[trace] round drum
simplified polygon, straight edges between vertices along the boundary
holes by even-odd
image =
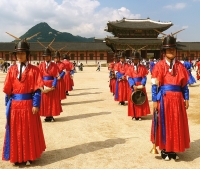
[[[146,100],[146,94],[141,90],[137,90],[133,92],[132,91],[131,97],[131,101],[136,105],[140,105],[144,104],[144,103]]]

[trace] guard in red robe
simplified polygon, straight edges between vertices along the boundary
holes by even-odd
[[[128,101],[128,116],[129,116],[133,117],[131,118],[137,120],[141,120],[142,115],[143,116],[147,116],[147,114],[150,114],[150,111],[148,99],[145,87],[147,78],[148,71],[146,67],[145,66],[140,64],[140,60],[142,59],[140,56],[139,52],[134,52],[132,55],[132,57],[133,65],[130,65],[126,73],[127,79],[129,84]],[[131,93],[137,90],[141,90],[145,93],[146,97],[146,99],[144,103],[140,105],[138,105],[134,104],[131,100]]]
[[[115,55],[113,58],[113,62],[110,63],[108,69],[110,71],[109,75],[110,81],[109,86],[110,88],[110,92],[114,95],[115,94],[116,86],[116,78],[114,69],[115,65],[117,62],[117,58]]]
[[[199,57],[197,64],[196,62],[197,72],[197,80],[199,80],[200,78],[200,59]]]
[[[127,101],[127,94],[128,84],[125,74],[129,66],[126,62],[125,64],[125,57],[126,57],[124,52],[122,52],[122,54],[118,56],[120,59],[120,61],[115,65],[114,69],[116,76],[117,80],[116,81],[116,88],[115,97],[115,101],[119,101],[120,106],[121,105],[125,105],[125,101]]]
[[[6,116],[7,120],[3,151],[3,160],[10,160],[10,162],[15,164],[25,162],[28,166],[33,161],[40,157],[42,153],[46,148],[41,122],[39,112],[40,105],[41,91],[43,88],[43,83],[39,68],[28,63],[29,49],[29,45],[26,40],[22,40],[16,45],[15,50],[18,63],[10,67],[5,80],[4,85],[3,92],[6,93]]]
[[[60,60],[60,55],[59,51],[56,51],[56,52],[54,56],[54,61],[56,64],[58,68],[59,74],[59,76],[57,78],[57,88],[59,93],[60,99],[61,100],[62,100],[66,99],[65,88],[65,83],[63,78],[66,72],[65,66],[64,63],[63,64]]]
[[[43,79],[44,85],[44,90],[42,93],[41,105],[40,110],[40,116],[44,116],[47,118],[43,119],[47,122],[55,121],[56,120],[52,117],[55,116],[59,116],[62,111],[62,107],[61,107],[59,91],[56,89],[57,83],[57,79],[59,75],[59,71],[57,65],[53,62],[51,62],[51,52],[49,48],[47,47],[46,47],[43,53],[43,56],[45,61],[40,63],[39,68]]]
[[[66,86],[66,90],[65,88],[66,92],[66,95],[69,95],[69,91],[72,91],[73,89],[74,84],[73,80],[74,70],[73,64],[69,61],[70,59],[70,57],[69,56],[65,54],[63,57],[63,62],[65,65],[66,73],[64,77],[65,84]]]
[[[175,160],[179,158],[176,152],[183,152],[190,147],[190,138],[189,133],[188,120],[186,110],[189,106],[189,91],[187,83],[189,78],[188,73],[186,69],[183,64],[176,59],[176,39],[172,36],[168,35],[168,36],[164,38],[163,45],[163,51],[165,54],[165,58],[157,63],[154,68],[152,74],[152,94],[153,108],[159,112],[154,111],[154,116],[152,124],[151,140],[154,144],[154,145],[158,146],[161,151],[161,157],[165,160],[175,159]]]

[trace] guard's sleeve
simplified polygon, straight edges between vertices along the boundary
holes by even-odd
[[[182,88],[182,92],[183,94],[184,100],[189,100],[189,92],[188,85],[186,85]]]
[[[33,95],[33,107],[40,107],[41,95],[41,90],[39,89],[35,91]]]

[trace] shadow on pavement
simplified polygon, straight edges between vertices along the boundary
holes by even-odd
[[[190,148],[185,151],[184,153],[180,153],[179,155],[180,159],[179,161],[192,161],[200,157],[200,149],[199,147],[200,143],[200,139],[196,140],[190,143]]]
[[[93,113],[85,114],[81,114],[73,116],[69,116],[65,117],[55,118],[56,122],[70,121],[73,120],[87,118],[95,116],[106,115],[111,114],[111,112],[101,112],[97,113]]]
[[[196,84],[197,85],[192,85],[188,87],[199,87],[200,85]]]
[[[103,101],[105,100],[101,99],[99,100],[92,100],[84,101],[74,102],[68,103],[64,103],[60,104],[63,106],[64,105],[72,105],[81,104],[90,103]]]
[[[141,118],[143,119],[141,120],[152,120],[153,116],[152,118],[152,114],[150,114]]]
[[[87,92],[83,92],[85,93],[74,94],[70,94],[70,98],[72,96],[78,96],[81,95],[79,96],[84,95],[95,94],[99,94],[103,92],[97,92],[93,93]]]
[[[33,163],[31,166],[43,166],[47,165],[63,160],[74,157],[80,154],[86,154],[88,153],[97,151],[102,149],[109,148],[113,147],[118,144],[124,144],[126,141],[126,139],[118,138],[114,138],[116,139],[108,139],[104,141],[100,141],[87,143],[67,148],[60,149],[47,151],[43,153],[42,158],[34,162]]]
[[[200,157],[200,149],[199,147],[200,143],[200,139],[196,140],[195,141],[190,143],[190,148],[185,151],[186,152],[181,153],[177,153],[180,158],[179,160],[176,160],[176,162],[180,162],[184,161],[186,162],[193,161],[198,158]],[[159,155],[155,156],[156,159],[162,160],[161,156]],[[171,160],[173,160],[172,158]]]
[[[85,90],[96,89],[100,89],[98,88],[85,88],[81,89],[73,89],[73,91],[76,90]]]

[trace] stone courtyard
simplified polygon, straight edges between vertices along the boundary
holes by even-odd
[[[100,72],[96,72],[96,67],[84,67],[84,71],[79,71],[75,73],[74,82],[75,83],[74,90],[70,92],[70,96],[62,102],[63,111],[60,116],[55,117],[55,122],[48,123],[44,122],[44,117],[41,118],[47,148],[40,158],[35,161],[28,167],[24,165],[14,166],[11,163],[0,160],[0,169],[20,168],[49,169],[161,169],[167,169],[171,168],[176,169],[200,169],[200,86],[200,80],[190,88],[190,106],[187,112],[188,116],[191,142],[191,148],[183,153],[179,153],[180,160],[163,161],[160,156],[149,153],[152,148],[152,144],[150,141],[150,135],[152,114],[145,117],[140,121],[133,121],[127,114],[127,105],[123,106],[118,105],[118,102],[115,102],[112,95],[109,91],[109,85],[108,70],[106,67],[102,67]],[[4,80],[7,74],[0,72],[0,86],[1,90],[0,95],[0,150],[2,153],[3,140],[4,142],[5,125],[6,121],[5,114],[4,93],[2,92]],[[149,103],[152,111],[150,74],[146,84]],[[192,75],[195,75],[194,70]]]

